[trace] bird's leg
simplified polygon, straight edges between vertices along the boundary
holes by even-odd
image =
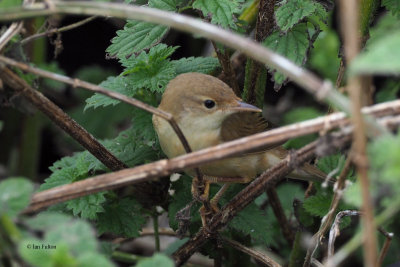
[[[211,206],[214,211],[219,211],[218,204],[219,201],[222,196],[226,191],[229,188],[230,184],[226,183],[219,189],[219,190],[211,200],[210,203]]]

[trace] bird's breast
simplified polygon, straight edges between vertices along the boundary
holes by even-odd
[[[190,121],[189,123],[179,124],[180,127],[192,150],[195,151],[199,150],[216,145],[221,143],[219,136],[219,129],[208,129],[203,126],[205,125],[200,125],[194,121]],[[167,121],[163,119],[153,115],[153,124],[158,135],[161,147],[163,151],[168,157],[168,158],[172,158],[186,153],[181,142],[173,129]]]

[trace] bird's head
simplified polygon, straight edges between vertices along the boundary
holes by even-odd
[[[159,108],[172,114],[178,122],[186,119],[191,120],[196,124],[200,120],[207,120],[211,126],[219,127],[225,118],[233,113],[242,111],[261,112],[259,108],[241,101],[229,86],[220,80],[212,76],[199,73],[185,73],[178,76],[170,81],[163,95]]]

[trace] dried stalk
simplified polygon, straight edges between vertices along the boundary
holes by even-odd
[[[41,3],[33,4],[28,7],[11,8],[6,11],[0,12],[0,21],[8,21],[40,16],[50,15],[59,13],[68,14],[92,15],[105,16],[112,16],[120,18],[135,19],[165,25],[187,32],[197,34],[230,47],[241,51],[248,56],[279,71],[301,86],[319,100],[322,100],[348,113],[351,113],[350,104],[348,99],[333,88],[332,84],[328,81],[324,81],[320,79],[312,73],[296,65],[292,62],[255,42],[207,23],[185,16],[170,12],[155,9],[115,3],[75,1],[54,1],[51,8],[47,8],[46,4]],[[371,135],[375,135],[386,133],[387,129],[379,125],[372,119],[367,116],[365,120]]]
[[[379,232],[381,232],[386,238],[383,246],[380,253],[376,266],[382,266],[383,262],[384,259],[387,253],[393,237],[394,235],[395,234],[385,231],[382,227],[378,227]]]
[[[362,196],[362,210],[365,215],[361,218],[365,242],[363,248],[364,266],[369,267],[375,266],[377,259],[377,244],[375,232],[376,228],[374,224],[374,215],[372,201],[369,190],[368,167],[368,159],[366,153],[366,133],[365,124],[361,114],[362,100],[362,82],[361,77],[353,77],[349,79],[347,87],[352,103],[352,121],[355,128],[353,134],[354,143],[353,146],[353,160],[356,166],[358,176],[360,180]],[[352,60],[356,57],[360,49],[359,22],[359,7],[358,0],[339,0],[341,28],[344,42],[344,48],[346,61],[349,65]]]
[[[213,236],[220,229],[227,225],[227,223],[235,217],[237,213],[241,211],[257,197],[265,191],[265,187],[269,186],[271,183],[275,183],[282,179],[293,170],[296,166],[300,166],[305,162],[314,157],[318,146],[320,145],[319,140],[312,143],[293,153],[271,168],[266,171],[249,185],[239,193],[216,214],[211,219],[207,227],[202,229],[191,239],[182,246],[173,256],[177,265],[181,265],[199,248],[206,243],[207,239]],[[333,139],[329,146],[336,147],[344,147],[350,140],[350,133],[332,136]]]
[[[40,110],[45,114],[62,129],[70,135],[102,162],[107,167],[114,171],[126,168],[128,167],[113,155],[90,134],[65,113],[57,106],[38,91],[34,89],[17,75],[6,67],[0,67],[0,78],[11,88],[25,97]]]
[[[290,246],[292,246],[293,242],[294,242],[295,234],[285,214],[281,203],[278,195],[275,188],[275,184],[273,184],[268,187],[267,187],[266,191],[270,205],[278,222],[284,237]]]
[[[341,113],[336,113],[328,116],[286,126],[248,137],[243,138],[201,150],[169,160],[162,160],[133,168],[107,174],[100,175],[70,184],[57,187],[35,194],[27,211],[34,211],[60,202],[79,197],[101,191],[108,190],[124,186],[124,185],[137,183],[163,176],[189,168],[197,167],[203,164],[247,152],[259,147],[275,143],[314,132],[331,130],[339,125],[344,125],[346,121],[345,117],[340,116]],[[400,100],[377,105],[372,107],[364,108],[364,111],[369,114],[375,114],[380,116],[400,113]],[[399,122],[395,121],[390,123],[395,125]]]
[[[340,234],[340,223],[342,218],[346,216],[356,216],[360,215],[360,212],[355,210],[347,210],[345,211],[341,211],[337,214],[334,222],[332,226],[329,234],[328,249],[328,262],[330,257],[334,254],[334,244],[336,239]]]
[[[281,265],[268,256],[256,250],[252,249],[249,248],[236,241],[229,239],[225,237],[221,236],[222,241],[232,247],[244,253],[249,255],[258,261],[266,265],[266,266],[275,267],[281,267]]]
[[[28,37],[20,41],[21,45],[24,45],[32,41],[45,36],[49,36],[56,33],[59,33],[71,30],[81,26],[92,21],[98,17],[96,16],[92,16],[72,24],[59,28],[50,29],[50,30],[40,33],[35,34]]]
[[[325,234],[328,230],[335,216],[335,213],[341,199],[345,185],[346,178],[351,168],[352,162],[351,157],[347,157],[346,161],[342,171],[339,176],[335,185],[334,195],[328,212],[323,218],[320,227],[318,231],[312,238],[314,246],[308,249],[306,257],[304,262],[303,267],[308,267],[314,254],[318,248],[318,246]]]

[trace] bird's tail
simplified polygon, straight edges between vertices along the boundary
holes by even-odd
[[[306,163],[300,168],[295,170],[286,177],[299,180],[311,181],[316,182],[323,182],[327,179],[327,174],[323,172],[314,166],[308,163]]]

